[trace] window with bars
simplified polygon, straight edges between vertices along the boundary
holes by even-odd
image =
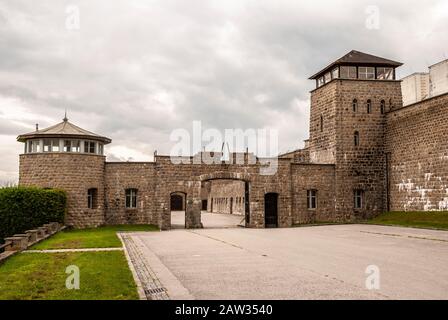
[[[363,205],[364,199],[363,201],[364,195],[364,191],[360,189],[355,189],[354,192],[354,208],[356,209],[360,209],[364,206]]]
[[[88,193],[87,197],[88,207],[89,209],[93,209],[97,208],[97,193],[98,193],[96,188],[90,188],[92,189],[88,189]]]
[[[313,190],[315,189],[311,190],[307,190],[307,208],[310,209],[316,209],[317,207],[317,190]]]
[[[137,189],[126,189],[126,208],[132,209],[137,208]]]

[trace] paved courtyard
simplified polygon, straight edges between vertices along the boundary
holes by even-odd
[[[337,225],[280,229],[256,229],[232,228],[192,230],[177,230],[155,233],[136,233],[129,235],[140,249],[140,259],[146,263],[165,289],[171,299],[394,299],[448,299],[448,232],[396,227],[361,225]],[[366,290],[366,269],[370,264],[379,267],[380,290]]]
[[[202,211],[201,214],[201,221],[203,224],[204,228],[222,228],[235,227],[240,224],[244,225],[244,215],[228,214],[213,213]],[[177,229],[181,229],[185,227],[185,211],[171,211],[171,224],[172,228]]]

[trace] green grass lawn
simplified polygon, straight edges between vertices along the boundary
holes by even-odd
[[[110,252],[57,253],[20,253],[7,260],[0,268],[0,299],[17,300],[29,299],[62,300],[99,300],[108,299],[115,300],[138,299],[136,287],[123,252],[114,251]],[[68,276],[65,272],[68,265],[75,265],[79,267],[80,273],[80,290],[67,290],[65,283]]]
[[[110,251],[108,252],[81,252],[59,253],[20,253],[6,260],[4,264],[0,266],[0,300],[11,299],[80,300],[110,300],[139,299],[133,277],[123,251]],[[116,233],[120,231],[158,231],[157,226],[147,225],[118,225],[88,229],[63,231],[35,245],[31,249],[39,250],[46,249],[70,249],[123,247]],[[80,272],[80,290],[68,290],[64,284],[69,275],[64,272],[69,265],[78,265]]]
[[[31,249],[37,250],[52,249],[64,249],[71,248],[69,249],[88,248],[106,248],[121,247],[122,245],[120,239],[116,236],[116,232],[123,231],[159,231],[158,227],[151,225],[116,225],[114,226],[107,226],[89,229],[78,229],[63,231],[58,233],[50,238],[31,247]]]
[[[448,211],[438,212],[434,212],[390,212],[382,214],[377,217],[370,220],[366,221],[366,223],[376,224],[393,225],[405,226],[409,227],[432,228],[439,229],[448,230]]]

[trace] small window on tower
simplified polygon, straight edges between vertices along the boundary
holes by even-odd
[[[354,136],[354,144],[356,147],[359,146],[360,142],[359,132],[357,131],[355,131]]]
[[[355,191],[354,189],[354,208],[357,209],[361,209],[363,206],[364,191],[360,189],[356,189]]]
[[[323,132],[324,128],[324,122],[322,114],[320,117],[320,131]]]
[[[90,188],[92,189],[88,189],[88,198],[87,196],[88,207],[89,209],[93,209],[97,208],[97,189],[95,188]]]
[[[352,106],[353,112],[357,112],[358,106],[358,104],[357,99],[354,99],[352,103]]]
[[[372,103],[370,99],[368,100],[367,101],[367,113],[369,114],[371,113]]]
[[[380,106],[381,114],[384,114],[385,112],[385,108],[386,104],[385,100],[381,100]]]

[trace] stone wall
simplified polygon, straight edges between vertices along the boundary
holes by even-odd
[[[19,183],[22,186],[35,186],[43,188],[59,188],[67,191],[67,202],[68,210],[65,223],[69,226],[73,226],[78,228],[95,227],[105,223],[104,218],[104,179],[105,157],[97,155],[66,153],[36,153],[32,154],[24,154],[20,155]],[[97,207],[93,209],[88,209],[88,189],[97,188]]]
[[[448,210],[448,93],[427,100],[392,111],[387,114],[386,149],[388,153],[389,191],[390,211],[411,211]]]
[[[154,204],[155,202],[154,195],[156,186],[155,181],[155,164],[150,162],[107,162],[105,168],[106,177],[105,182],[105,191],[106,207],[105,222],[108,224],[153,224],[158,225],[158,218],[155,214]],[[126,208],[125,201],[125,195],[126,189],[137,189],[137,208],[133,209]]]
[[[292,180],[292,204],[293,224],[300,224],[320,222],[326,222],[335,221],[335,169],[334,165],[316,164],[298,164],[293,163],[291,168]],[[308,209],[307,202],[307,190],[317,190],[317,209]]]
[[[400,81],[339,80],[336,87],[338,100],[336,140],[337,138],[335,183],[336,211],[337,219],[344,221],[354,221],[373,217],[387,210],[386,205],[386,186],[384,142],[386,112],[392,109],[402,107],[402,102]],[[354,209],[354,189],[363,190],[363,201],[362,208]],[[355,131],[359,133],[359,146],[355,146],[354,139]],[[355,98],[358,102],[357,110],[353,111],[353,102]],[[371,100],[371,109],[369,114],[367,110],[367,100]],[[381,101],[385,102],[384,113],[381,112]]]

